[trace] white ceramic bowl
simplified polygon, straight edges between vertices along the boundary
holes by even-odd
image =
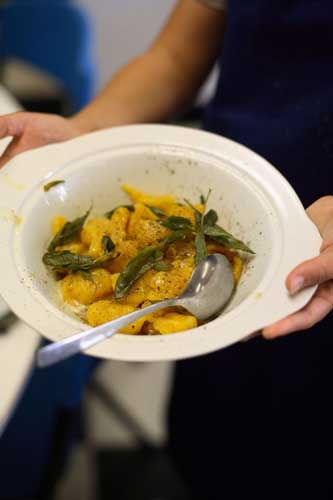
[[[321,241],[316,229],[306,216],[298,197],[284,178],[266,161],[246,148],[224,138],[200,131],[170,126],[140,125],[116,128],[96,133],[65,143],[46,147],[17,157],[0,174],[0,251],[1,273],[0,291],[11,308],[27,323],[49,339],[58,340],[88,327],[66,313],[55,289],[54,279],[42,263],[42,256],[50,239],[50,223],[54,215],[61,213],[70,219],[79,216],[93,203],[94,212],[101,213],[128,201],[119,184],[127,183],[150,193],[171,193],[181,200],[185,197],[195,201],[211,187],[212,191],[209,205],[218,211],[222,225],[250,245],[256,254],[243,275],[235,295],[227,310],[218,318],[197,329],[166,336],[137,336],[118,335],[90,350],[90,354],[106,358],[138,361],[179,359],[214,351],[238,341],[267,325],[303,307],[313,294],[314,288],[305,291],[293,298],[289,297],[284,285],[287,274],[295,265],[318,254]],[[46,193],[42,189],[45,183],[59,179],[67,181]]]

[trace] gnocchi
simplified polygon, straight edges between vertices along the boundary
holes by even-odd
[[[52,251],[47,262],[53,262],[53,270],[58,274],[60,291],[64,301],[71,306],[84,306],[86,323],[94,327],[149,305],[154,302],[178,296],[185,290],[199,258],[195,235],[198,230],[205,231],[206,225],[214,226],[214,232],[210,231],[205,237],[206,253],[223,253],[232,265],[235,283],[239,282],[244,266],[244,252],[253,253],[249,248],[217,225],[217,214],[211,209],[207,214],[204,200],[193,206],[188,203],[178,203],[172,195],[154,195],[145,193],[125,184],[123,188],[130,198],[133,204],[116,208],[104,216],[85,218],[89,215],[71,222],[61,215],[57,215],[52,222],[52,231],[54,238],[49,247]],[[170,308],[144,317],[122,329],[121,333],[133,335],[142,334],[170,334],[198,327],[198,319],[186,311],[178,308]]]

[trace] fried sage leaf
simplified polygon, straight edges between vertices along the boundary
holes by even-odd
[[[215,224],[214,226],[204,226],[204,234],[209,238],[215,241],[221,245],[227,248],[234,250],[242,251],[251,254],[255,254],[247,245],[240,240],[237,239],[231,234],[219,226]]]
[[[218,216],[215,210],[211,209],[205,214],[203,221],[203,223],[204,227],[209,226],[213,226],[217,223],[218,219]]]
[[[146,272],[155,266],[155,264],[163,259],[163,251],[157,246],[147,246],[140,251],[127,265],[118,278],[115,290],[115,298],[118,299],[122,298],[139,278]]]
[[[115,245],[111,238],[107,235],[104,235],[102,238],[102,248],[104,252],[106,255],[111,253],[115,248]]]
[[[166,219],[160,221],[160,224],[169,229],[175,231],[183,230],[187,230],[189,231],[194,230],[193,224],[192,224],[191,220],[183,217],[177,216],[171,216]]]
[[[200,197],[200,203],[206,207],[212,191],[212,189],[210,188],[205,198],[202,194]]]
[[[79,236],[82,229],[86,220],[90,213],[91,209],[89,209],[83,216],[65,224],[61,230],[55,235],[48,248],[48,252],[54,251],[56,247],[64,245],[72,242]]]
[[[75,272],[80,271],[90,271],[90,270],[102,267],[113,261],[118,255],[108,255],[95,259],[90,256],[86,255],[81,255],[75,254],[67,250],[63,251],[50,251],[46,253],[43,257],[43,263],[52,270],[60,272],[65,271],[71,271]]]
[[[188,202],[187,203],[191,206],[195,213],[196,228],[195,245],[196,251],[195,262],[197,266],[201,261],[207,257],[208,253],[206,245],[204,230],[205,216],[209,221],[212,217],[212,215],[209,211],[207,215],[208,219],[204,214],[206,209],[206,205],[210,195],[211,191],[209,191],[207,197],[200,196],[200,201],[203,206],[203,213],[202,213],[194,207]]]
[[[66,181],[62,180],[54,180],[56,181],[52,181],[43,186],[44,193],[49,191],[54,187],[55,187],[60,184],[62,184]]]
[[[157,263],[162,263],[164,256],[164,252],[167,246],[177,241],[185,240],[189,232],[185,230],[183,231],[175,231],[171,233],[158,245],[148,246],[139,251],[139,253],[131,260],[120,274],[116,283],[115,298],[118,299],[124,297],[129,290],[142,275],[149,270],[155,267]]]
[[[237,239],[230,233],[225,230],[217,224],[218,218],[216,211],[211,209],[206,214],[203,219],[203,229],[205,236],[206,236],[215,241],[221,245],[234,250],[242,251],[247,253],[254,254],[254,252],[246,245],[241,241]]]
[[[201,221],[202,222],[203,230],[204,235],[220,244],[221,245],[231,249],[241,251],[252,254],[256,254],[251,249],[240,240],[236,239],[232,234],[228,232],[218,225],[217,226],[218,217],[217,213],[211,209],[206,214]],[[198,210],[187,200],[185,200],[188,205],[195,210],[196,219],[196,223],[197,229],[199,225],[199,221],[202,216]],[[206,198],[202,198],[200,202],[204,201],[206,204],[210,195],[210,190]]]
[[[184,200],[186,203],[194,212],[195,218],[196,229],[198,229],[200,227],[202,219],[202,215],[200,211],[195,207],[186,199],[185,200]]]
[[[161,209],[157,207],[153,207],[148,205],[146,205],[156,216],[161,217],[165,217],[166,215],[166,213]]]
[[[197,265],[203,260],[207,257],[208,253],[205,240],[205,236],[201,228],[200,228],[196,235],[195,240],[195,246],[196,250],[195,261],[196,265]]]
[[[175,231],[171,233],[161,242],[160,247],[163,248],[164,248],[169,245],[178,241],[181,241],[186,239],[188,235],[188,231],[186,230],[182,230],[184,231],[178,230],[180,231]]]
[[[121,205],[116,207],[110,211],[106,213],[105,212],[105,217],[109,219],[111,219],[115,211],[120,208],[125,208],[132,212],[135,210],[134,205]]]
[[[160,271],[164,272],[169,270],[172,268],[172,264],[170,262],[164,260],[157,262],[153,267],[153,269],[160,272]]]

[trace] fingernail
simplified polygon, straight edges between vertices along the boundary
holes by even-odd
[[[301,276],[296,276],[292,281],[290,289],[290,292],[292,295],[296,293],[302,289],[304,285],[304,278]]]

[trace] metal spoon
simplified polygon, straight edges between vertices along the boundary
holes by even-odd
[[[222,310],[229,300],[234,289],[234,280],[231,266],[225,256],[218,254],[212,254],[198,264],[185,291],[178,297],[159,302],[121,317],[97,327],[67,338],[40,349],[37,354],[37,363],[40,368],[52,365],[73,355],[86,350],[110,337],[122,328],[146,315],[167,307],[182,306],[200,320],[206,320],[214,316]]]

